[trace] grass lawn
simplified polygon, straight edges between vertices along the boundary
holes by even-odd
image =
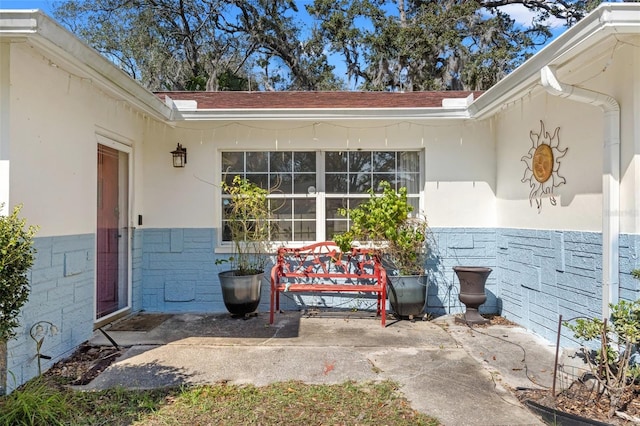
[[[299,382],[284,382],[262,387],[221,384],[210,386],[185,387],[142,391],[132,391],[118,389],[96,392],[81,392],[69,390],[53,378],[39,378],[31,381],[8,396],[0,397],[0,425],[202,425],[206,424],[243,425],[420,425],[434,426],[440,424],[436,419],[414,411],[398,389],[398,385],[391,381],[360,383],[348,382],[337,385],[310,385]]]

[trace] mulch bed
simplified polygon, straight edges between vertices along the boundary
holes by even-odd
[[[516,390],[516,396],[522,401],[531,400],[541,405],[588,419],[617,426],[622,425],[626,426],[640,424],[640,383],[630,387],[623,398],[624,402],[618,414],[608,418],[609,406],[609,398],[605,395],[601,395],[594,389],[595,383],[594,381],[584,383],[580,381],[576,381],[566,390],[553,397],[551,390]],[[484,328],[496,325],[511,326],[519,326],[499,315],[481,315],[491,321],[487,324],[480,325],[476,323],[473,328]]]
[[[117,348],[113,346],[96,346],[85,344],[79,347],[71,356],[56,363],[42,375],[46,377],[59,378],[62,383],[66,385],[75,385],[79,386],[86,385],[100,374],[124,352],[124,348]],[[171,317],[169,314],[140,314],[114,324],[108,329],[111,331],[148,331],[156,327]]]
[[[638,424],[640,420],[640,385],[638,384],[629,387],[623,398],[623,404],[618,413],[611,418],[608,417],[609,407],[609,400],[607,396],[599,394],[596,390],[594,381],[582,382],[577,380],[566,390],[553,397],[551,390],[521,390],[516,393],[518,398],[522,401],[531,400],[537,402],[538,404],[588,419],[595,420],[612,425],[625,425]]]
[[[521,327],[517,324],[499,315],[495,314],[482,314],[481,316],[485,319],[489,320],[489,323],[483,324],[471,324],[470,326],[474,328],[486,328],[490,326],[500,325],[505,326]],[[457,319],[463,320],[465,315],[461,314],[456,314],[455,317]]]
[[[86,385],[101,373],[123,353],[123,349],[118,349],[112,346],[100,346],[82,345],[69,358],[59,361],[43,374],[46,377],[53,377],[62,379],[61,381],[68,385]]]

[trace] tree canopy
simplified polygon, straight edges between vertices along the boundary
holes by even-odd
[[[64,25],[150,90],[344,90],[348,88],[377,91],[460,90],[483,90],[490,87],[529,57],[552,36],[548,20],[555,19],[570,27],[599,4],[601,0],[440,0],[309,0],[301,10],[294,0],[64,0],[54,10],[54,15]],[[516,4],[531,11],[532,20],[525,25],[512,18],[505,8]]]

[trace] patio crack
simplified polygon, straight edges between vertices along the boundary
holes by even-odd
[[[381,368],[376,365],[374,361],[367,357],[367,360],[371,366],[371,370],[376,374],[380,374],[384,372]]]

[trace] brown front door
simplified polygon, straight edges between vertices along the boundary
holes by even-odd
[[[128,155],[113,148],[98,144],[97,217],[97,231],[96,235],[97,257],[97,312],[96,317],[101,318],[127,306],[127,280],[128,268],[127,263],[128,255],[127,250],[128,232],[127,223],[128,163]]]

